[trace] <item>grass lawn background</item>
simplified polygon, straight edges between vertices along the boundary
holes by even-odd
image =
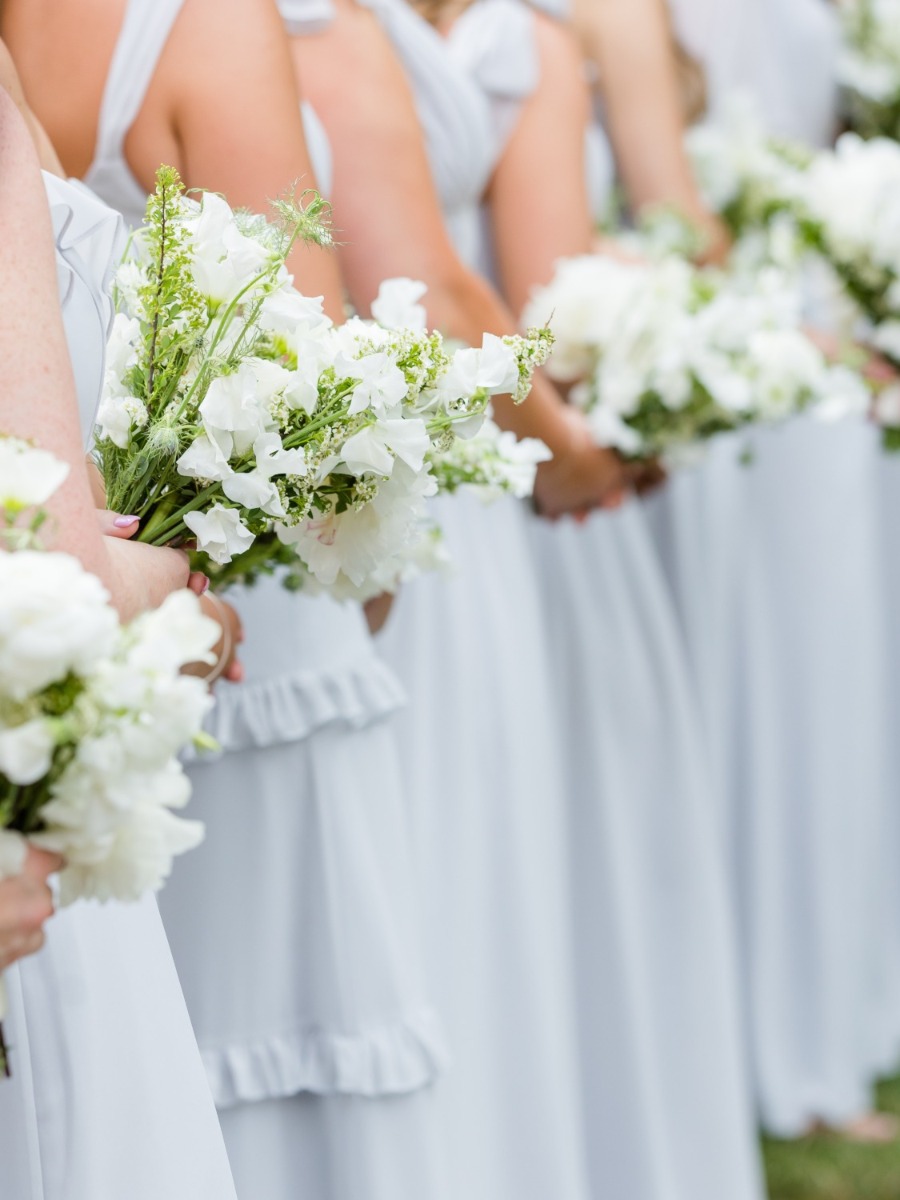
[[[794,1142],[784,1142],[767,1139],[764,1147],[769,1186],[770,1200],[900,1200],[900,1141],[884,1146],[862,1146],[849,1144],[836,1138],[818,1137]],[[879,1089],[879,1108],[900,1116],[900,1077],[884,1083]]]

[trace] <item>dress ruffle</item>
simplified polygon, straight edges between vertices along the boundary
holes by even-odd
[[[449,1056],[444,1028],[435,1010],[425,1005],[392,1023],[350,1035],[318,1029],[278,1036],[268,1035],[256,1041],[236,1042],[217,1048],[202,1047],[202,1055],[216,1105],[220,1110],[241,1103],[288,1097],[307,1091],[321,1095],[350,1094],[369,1098],[410,1093],[431,1084],[448,1068]]]
[[[363,729],[406,705],[406,693],[393,672],[374,655],[363,660],[326,671],[300,671],[245,684],[221,686],[216,691],[216,705],[205,726],[223,751],[233,752],[301,741],[323,728],[338,725],[354,730]],[[214,757],[204,752],[201,761]],[[198,757],[189,752],[188,759]]]

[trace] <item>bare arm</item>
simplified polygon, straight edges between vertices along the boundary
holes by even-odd
[[[422,133],[406,79],[388,39],[371,13],[349,0],[337,0],[337,20],[322,34],[293,39],[294,56],[306,89],[329,132],[335,152],[334,200],[343,242],[341,253],[344,275],[353,301],[365,313],[384,278],[406,274],[427,283],[429,322],[450,335],[479,345],[484,332],[504,334],[516,331],[515,317],[493,288],[460,261],[449,238],[431,174]],[[596,454],[575,414],[568,411],[548,381],[539,377],[527,403],[516,409],[508,399],[494,405],[499,422],[519,435],[541,437],[558,457],[539,471],[538,493],[549,512],[556,513],[599,503],[606,493]]]
[[[721,254],[728,243],[723,228],[705,206],[699,194],[684,147],[685,128],[665,0],[574,0],[574,19],[586,53],[599,69],[600,87],[607,112],[608,126],[619,169],[634,208],[663,204],[674,206],[706,234],[710,243],[708,254],[713,257]]]
[[[558,259],[591,252],[593,240],[593,225],[586,183],[585,140],[590,118],[590,97],[577,44],[563,27],[546,17],[535,14],[535,30],[540,63],[540,85],[526,101],[493,178],[489,192],[493,239],[503,292],[515,311],[521,313],[534,287],[550,282]]]
[[[104,581],[124,616],[160,602],[170,591],[187,583],[187,562],[180,554],[101,537],[85,464],[73,378],[60,314],[50,218],[32,139],[19,111],[5,90],[0,87],[0,281],[0,431],[34,441],[71,465],[69,478],[47,507],[53,519],[49,537],[50,543],[73,554]]]
[[[178,143],[181,172],[188,185],[222,192],[232,205],[266,213],[270,201],[298,182],[300,190],[317,186],[305,139],[298,89],[288,43],[274,0],[188,0],[173,31],[144,108],[167,111]],[[343,319],[343,299],[339,270],[334,253],[298,244],[288,264],[300,289],[309,294],[324,295],[327,312],[336,319]],[[145,187],[151,188],[158,160],[153,144],[137,122],[126,145]]]

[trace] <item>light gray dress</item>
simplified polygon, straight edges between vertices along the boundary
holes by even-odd
[[[539,588],[527,539],[527,512],[514,501],[486,508],[462,495],[438,506],[455,566],[452,577],[419,579],[404,589],[380,645],[410,691],[411,705],[401,716],[405,774],[411,796],[427,798],[413,809],[415,858],[419,876],[430,983],[449,1028],[454,1066],[434,1089],[446,1151],[448,1193],[456,1200],[584,1200],[589,1195],[582,1156],[565,888],[564,810],[560,802],[562,767],[554,722],[547,709],[551,678]],[[480,240],[479,200],[493,164],[493,136],[485,98],[451,59],[443,42],[402,0],[371,0],[370,4],[392,41],[412,87],[448,229],[462,258],[475,263]]]
[[[733,927],[698,718],[673,605],[640,504],[631,500],[619,513],[596,513],[582,526],[532,520],[533,549],[542,585],[554,673],[548,708],[557,716],[564,753],[563,795],[570,833],[570,888],[583,1105],[582,1118],[592,1196],[639,1199],[758,1200],[762,1192],[749,1078],[745,1067]],[[541,86],[536,15],[519,0],[478,0],[455,23],[449,45],[490,99],[499,140],[513,131],[523,103]],[[584,154],[595,199],[603,185],[590,142]]]
[[[796,1135],[815,1117],[840,1123],[869,1106],[871,1074],[891,1049],[889,980],[880,978],[888,955],[880,912],[886,880],[882,843],[888,808],[884,581],[877,548],[877,433],[862,420],[826,426],[804,417],[779,429],[721,443],[700,470],[683,473],[654,505],[704,711],[711,756],[725,803],[722,815],[740,921],[743,986],[749,1002],[748,1031],[759,1107],[765,1124],[779,1134]],[[713,119],[717,119],[731,90],[745,90],[759,103],[768,130],[819,144],[827,144],[835,124],[836,16],[822,0],[673,0],[673,11],[684,40],[709,68]],[[755,462],[747,469],[737,461],[743,446],[750,446]]]
[[[360,607],[289,593],[275,579],[229,596],[242,616],[247,637],[241,651],[247,682],[220,685],[209,728],[222,753],[191,765],[194,795],[189,812],[207,823],[207,838],[191,861],[183,860],[174,874],[161,907],[224,1131],[239,1194],[249,1200],[287,1200],[301,1194],[321,1200],[410,1200],[441,1195],[432,1123],[430,1087],[448,1061],[443,1029],[426,993],[419,962],[416,896],[408,840],[409,812],[390,719],[405,703],[402,687],[374,651]],[[99,157],[91,173],[132,223],[138,220],[145,198],[123,157],[123,138],[138,111],[181,0],[131,0],[104,96]],[[320,126],[307,114],[318,169],[328,172],[327,144]]]
[[[77,903],[50,920],[44,949],[6,972],[11,1007],[4,1024],[14,1078],[0,1081],[0,1195],[6,1200],[162,1200],[234,1200],[234,1190],[212,1101],[155,902],[150,895],[136,905]],[[61,298],[86,444],[89,439],[102,384],[105,341],[111,309],[106,289],[111,277],[120,221],[80,184],[64,182],[49,175],[45,177],[53,217]]]

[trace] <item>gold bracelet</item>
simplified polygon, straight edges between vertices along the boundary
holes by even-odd
[[[222,675],[231,658],[234,646],[230,623],[224,604],[220,597],[211,591],[206,591],[205,596],[214,606],[217,611],[217,618],[222,631],[222,638],[223,646],[222,651],[204,679],[211,687]]]

